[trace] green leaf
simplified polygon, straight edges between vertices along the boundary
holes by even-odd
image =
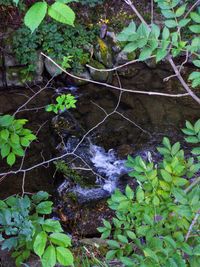
[[[134,196],[134,192],[133,191],[130,187],[130,186],[127,185],[125,191],[127,197],[131,200],[132,200]]]
[[[43,191],[40,191],[38,192],[32,196],[32,198],[33,202],[37,204],[42,201],[45,200],[47,200],[49,198],[49,194],[47,192]]]
[[[162,141],[163,145],[166,147],[170,150],[171,150],[171,144],[169,138],[165,137],[164,137]]]
[[[121,262],[126,266],[131,267],[135,266],[134,261],[127,257],[120,257]]]
[[[128,242],[128,240],[126,236],[121,235],[117,235],[118,240],[123,243],[127,244]]]
[[[54,19],[59,22],[73,26],[74,26],[75,14],[71,8],[62,3],[57,2],[55,3],[49,7],[48,11],[48,15],[52,17]]]
[[[66,248],[61,247],[57,247],[56,250],[56,254],[58,262],[63,266],[72,266],[74,261],[74,258],[70,250]]]
[[[20,140],[22,146],[27,147],[30,145],[30,141],[25,137],[22,137]]]
[[[200,147],[199,147],[192,149],[192,154],[196,155],[200,155]]]
[[[10,115],[3,115],[5,116],[0,116],[0,126],[5,127],[9,126],[13,123],[14,119],[14,117]]]
[[[200,23],[200,15],[199,14],[195,12],[191,12],[190,15],[190,16],[194,22],[199,23]]]
[[[132,52],[136,50],[138,48],[138,44],[135,42],[131,42],[125,46],[123,50],[125,52]]]
[[[141,52],[139,56],[139,58],[142,62],[143,61],[149,58],[152,54],[152,49],[148,47],[144,47]]]
[[[134,232],[128,230],[127,232],[126,230],[127,235],[130,239],[135,240],[136,238],[136,236]]]
[[[178,26],[180,27],[184,27],[192,20],[188,19],[182,19],[178,22]]]
[[[1,138],[7,141],[9,137],[9,131],[6,129],[2,129],[4,130],[1,130],[0,134]]]
[[[116,255],[117,250],[111,250],[107,252],[106,257],[107,260],[111,260],[115,258],[115,253]]]
[[[19,143],[20,140],[18,135],[14,133],[10,135],[12,136],[10,138],[12,143],[16,144],[20,144]]]
[[[169,236],[165,236],[164,238],[163,236],[163,240],[169,244],[170,244],[173,249],[176,249],[177,247],[176,243],[173,239],[173,238]]]
[[[155,252],[153,251],[149,248],[145,248],[143,251],[143,252],[145,256],[145,257],[149,257],[157,262],[159,262],[158,258]]]
[[[139,203],[143,202],[144,198],[144,192],[141,187],[138,187],[136,194],[136,198]]]
[[[56,252],[54,246],[50,246],[52,245],[48,246],[44,253],[42,257],[42,266],[45,267],[54,267],[56,263]]]
[[[178,142],[176,143],[172,146],[171,152],[172,156],[175,156],[180,149],[180,143]]]
[[[49,238],[53,244],[65,247],[71,246],[71,238],[65,234],[61,233],[52,233],[49,237]]]
[[[161,174],[163,178],[166,182],[171,182],[172,181],[172,177],[171,174],[166,171],[167,170],[161,169]]]
[[[196,66],[200,68],[200,60],[194,60],[192,63]]]
[[[198,138],[194,136],[188,136],[190,137],[186,137],[185,139],[188,143],[192,143],[196,144],[200,142]]]
[[[193,25],[189,26],[189,29],[194,33],[198,33],[196,34],[200,33],[200,25]]]
[[[7,161],[8,165],[12,166],[15,162],[16,160],[15,154],[12,152],[7,156]]]
[[[120,245],[117,241],[113,240],[108,240],[107,243],[111,248],[117,248],[115,249],[120,248]]]
[[[195,133],[197,133],[197,135],[200,131],[200,119],[195,122],[194,127]]]
[[[4,158],[8,156],[10,152],[10,145],[8,144],[6,144],[2,146],[1,150],[1,154],[2,158]]]
[[[62,228],[59,221],[54,220],[50,219],[47,219],[47,221],[46,219],[42,225],[43,230],[47,232],[63,232]]]
[[[34,32],[36,28],[40,25],[44,18],[46,14],[47,10],[47,4],[44,0],[43,2],[37,2],[30,7],[30,8],[25,15],[24,20],[25,25],[30,29],[32,33]]]
[[[172,28],[177,27],[177,22],[174,20],[167,20],[166,19],[165,24],[168,28]]]
[[[176,13],[176,17],[179,17],[183,15],[186,9],[187,4],[183,5],[182,5],[176,10],[175,15]]]
[[[162,37],[165,41],[166,40],[169,38],[170,34],[169,29],[166,27],[165,26],[162,33]]]
[[[44,214],[50,214],[52,212],[52,208],[53,202],[49,201],[44,201],[37,205],[36,210],[37,213]]]
[[[34,251],[40,258],[43,254],[46,246],[47,240],[47,234],[45,232],[41,232],[36,236],[33,246]]]
[[[168,52],[167,50],[159,49],[158,49],[156,53],[156,62],[159,62],[160,61],[167,56]]]

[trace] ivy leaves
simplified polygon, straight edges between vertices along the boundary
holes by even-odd
[[[69,3],[72,1],[64,1],[64,3],[60,1],[55,2],[55,3],[50,6],[46,3],[48,2],[42,1],[44,2],[37,2],[31,6],[29,10],[26,13],[24,20],[25,25],[30,29],[32,33],[35,31],[44,19],[46,15],[47,14],[55,20],[61,23],[67,24],[73,26],[75,18],[75,14],[71,8],[65,4],[65,3]]]
[[[24,148],[28,147],[32,141],[36,140],[36,136],[32,133],[32,131],[23,127],[27,122],[27,120],[25,119],[15,119],[13,116],[9,115],[2,115],[4,116],[0,116],[0,148],[1,156],[2,158],[6,158],[7,162],[7,164],[11,166],[15,163],[16,159],[17,156],[21,157],[24,156]]]

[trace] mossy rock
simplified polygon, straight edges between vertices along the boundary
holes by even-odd
[[[101,63],[93,59],[92,59],[89,64],[91,66],[95,68],[96,69],[90,68],[89,71],[90,69],[90,74],[93,80],[101,82],[105,82],[107,81],[109,76],[109,72],[103,71],[94,70],[97,69],[103,70],[106,69],[104,65]]]

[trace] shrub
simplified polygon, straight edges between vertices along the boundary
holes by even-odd
[[[139,184],[135,194],[129,186],[127,186],[124,194],[117,189],[108,202],[110,208],[115,211],[115,216],[112,221],[112,226],[109,221],[104,220],[104,226],[98,229],[102,234],[102,238],[106,239],[110,238],[107,242],[110,249],[107,254],[107,259],[119,258],[125,266],[142,266],[146,267],[155,266],[187,266],[194,267],[200,265],[200,250],[199,221],[198,217],[200,204],[200,185],[191,186],[188,179],[194,178],[200,168],[199,158],[200,150],[198,147],[191,151],[197,158],[192,157],[186,158],[179,142],[172,145],[168,138],[164,138],[162,142],[163,146],[157,149],[164,158],[160,163],[146,162],[140,157],[132,158],[130,155],[126,165],[131,169],[129,176],[135,178]],[[185,140],[191,143],[200,143],[200,119],[194,126],[188,122],[183,130],[188,136]]]
[[[83,67],[82,65],[86,64],[89,60],[90,55],[88,51],[88,47],[92,46],[95,42],[98,31],[98,28],[89,29],[81,25],[77,25],[74,27],[72,27],[54,22],[43,22],[35,32],[31,34],[30,30],[24,26],[17,30],[13,38],[13,47],[17,60],[22,64],[29,65],[29,70],[34,71],[36,67],[37,58],[38,58],[37,52],[41,50],[60,64],[64,61],[66,57],[71,56],[72,58],[70,65],[74,73],[82,72]]]
[[[59,221],[43,218],[52,212],[52,202],[47,200],[49,196],[47,192],[41,191],[29,198],[28,196],[21,197],[19,196],[11,196],[4,201],[0,201],[0,222],[1,226],[0,231],[1,250],[7,249],[12,251],[12,255],[15,259],[16,266],[21,266],[30,256],[33,251],[41,259],[42,267],[51,267],[55,266],[57,262],[64,266],[71,266],[73,263],[73,256],[68,247],[71,247],[71,239],[65,234],[64,234]]]
[[[13,116],[9,115],[2,115],[4,116],[0,116],[0,145],[1,157],[3,158],[7,158],[7,163],[11,166],[15,163],[16,159],[16,156],[20,156],[20,157],[24,156],[24,147],[28,147],[32,141],[36,139],[36,137],[32,132],[32,131],[23,127],[27,122],[27,120],[25,119],[15,119]]]

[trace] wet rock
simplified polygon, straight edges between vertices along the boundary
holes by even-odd
[[[44,65],[45,63],[45,67],[49,74],[53,77],[55,77],[61,74],[62,72],[63,71],[54,64],[54,63],[49,60],[50,59],[45,58]]]
[[[136,54],[134,52],[130,53],[128,53],[122,50],[117,56],[116,59],[116,65],[121,65],[127,63],[127,62],[135,59],[136,58]]]
[[[85,85],[89,83],[89,81],[86,81],[89,80],[91,80],[91,77],[89,71],[85,69],[84,71],[77,75],[75,75],[81,78],[86,79],[86,80],[83,80],[79,79],[75,79],[75,77],[73,81],[74,85],[79,86]]]
[[[111,49],[105,41],[99,38],[98,39],[98,44],[95,50],[95,55],[96,59],[100,62],[105,66],[108,68],[111,68],[113,64],[112,53]]]
[[[26,83],[32,84],[33,83],[38,83],[42,82],[43,79],[42,76],[36,75],[33,73],[28,73],[27,71],[27,67],[17,66],[13,67],[10,67],[6,69],[6,82],[7,86],[11,87],[12,86],[22,86]]]
[[[103,71],[99,71],[95,69],[99,69],[101,70],[102,68],[103,70],[106,69],[104,65],[101,63],[95,60],[91,60],[89,64],[90,66],[95,68],[94,70],[93,68],[89,68],[90,73],[90,77],[91,76],[93,80],[101,82],[106,82],[108,80],[109,72]]]

